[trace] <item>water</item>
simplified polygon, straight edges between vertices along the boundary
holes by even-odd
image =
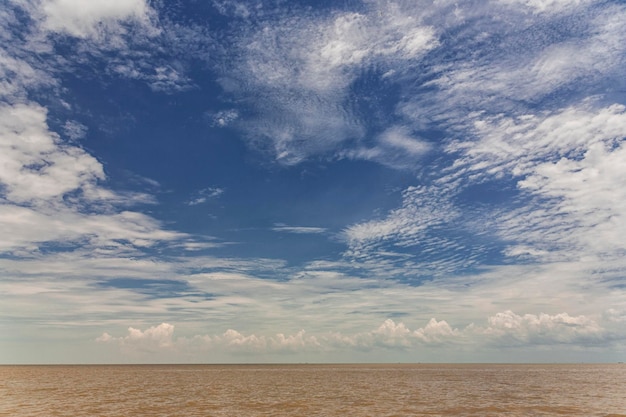
[[[597,416],[626,417],[626,364],[590,365],[399,365],[131,365],[109,366],[0,366],[0,416],[22,417],[89,416],[401,416]]]

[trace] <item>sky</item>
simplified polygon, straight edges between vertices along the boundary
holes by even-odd
[[[5,0],[0,10],[0,363],[480,362],[610,362],[626,360],[626,6],[618,0],[397,0],[294,1],[180,0]]]

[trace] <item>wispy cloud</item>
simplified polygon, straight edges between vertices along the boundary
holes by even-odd
[[[186,203],[191,206],[206,203],[208,200],[213,199],[218,197],[224,193],[224,189],[217,187],[207,187],[196,192],[192,198]]]
[[[528,193],[529,201],[523,207],[506,215],[498,222],[498,233],[504,238],[523,246],[534,246],[539,254],[557,250],[561,257],[576,257],[583,253],[590,255],[619,255],[625,249],[612,231],[619,233],[621,221],[626,212],[619,197],[624,153],[622,144],[626,125],[625,109],[620,104],[598,109],[590,102],[552,113],[522,116],[514,119],[501,117],[487,121],[479,120],[475,124],[480,141],[453,144],[449,151],[460,151],[463,156],[456,161],[460,175],[496,178],[503,175],[518,179],[517,186],[521,193]]]
[[[404,192],[401,206],[379,219],[358,223],[344,229],[349,248],[346,254],[364,259],[379,258],[385,247],[411,247],[417,265],[431,269],[459,270],[497,256],[493,249],[503,244],[509,247],[500,254],[551,260],[575,259],[580,256],[618,256],[624,249],[608,230],[621,230],[621,204],[609,203],[610,190],[618,193],[624,131],[622,105],[609,102],[600,94],[606,91],[605,84],[618,77],[624,53],[618,39],[623,38],[624,26],[615,16],[625,16],[623,6],[596,7],[587,2],[500,2],[504,6],[525,14],[527,24],[510,33],[511,21],[492,21],[494,9],[459,8],[458,18],[445,21],[441,30],[450,29],[471,19],[475,23],[463,33],[463,39],[445,38],[449,53],[456,57],[450,67],[436,57],[440,51],[436,48],[429,57],[439,64],[429,68],[434,79],[419,84],[396,109],[415,130],[446,126],[448,135],[434,151],[443,151],[450,161],[420,179],[426,185],[409,187]],[[470,202],[466,196],[486,184],[509,195],[505,213],[495,194],[492,201]],[[469,57],[455,47],[476,42],[475,55]],[[557,93],[571,102],[569,106],[553,101],[550,95]],[[370,151],[369,156],[392,157],[392,152]],[[557,34],[547,29],[554,26],[563,28],[564,32]],[[433,251],[445,254],[442,259],[432,259]],[[588,12],[589,19],[576,18],[583,10]],[[499,40],[488,33],[501,33]],[[523,49],[519,39],[527,39]],[[483,31],[489,21],[490,31]]]
[[[305,226],[288,226],[281,223],[277,223],[272,229],[273,231],[278,232],[283,232],[299,234],[319,234],[324,233],[328,230],[326,228]]]
[[[326,16],[299,14],[282,16],[276,21],[267,21],[260,17],[251,30],[235,42],[240,52],[240,59],[222,80],[225,89],[235,95],[249,100],[256,116],[249,124],[242,124],[252,137],[261,136],[271,143],[274,157],[283,163],[295,164],[313,155],[323,154],[335,150],[347,141],[362,139],[366,133],[366,124],[359,113],[358,103],[350,104],[355,99],[350,92],[351,85],[365,69],[376,74],[382,69],[385,73],[393,66],[409,67],[417,62],[430,50],[438,45],[436,30],[422,22],[419,14],[409,9],[388,8],[372,3],[362,12],[333,12]],[[366,154],[356,152],[351,157],[359,157]],[[416,150],[417,143],[410,146]]]

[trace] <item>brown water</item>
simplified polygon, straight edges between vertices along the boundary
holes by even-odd
[[[417,365],[161,365],[81,366],[0,366],[0,416],[22,417],[87,416],[525,416],[626,416],[626,365]]]

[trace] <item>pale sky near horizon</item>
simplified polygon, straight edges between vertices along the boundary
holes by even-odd
[[[609,362],[626,360],[626,4],[622,1],[558,0],[408,1],[67,0],[5,0],[0,17],[0,364],[24,363],[285,362]]]

